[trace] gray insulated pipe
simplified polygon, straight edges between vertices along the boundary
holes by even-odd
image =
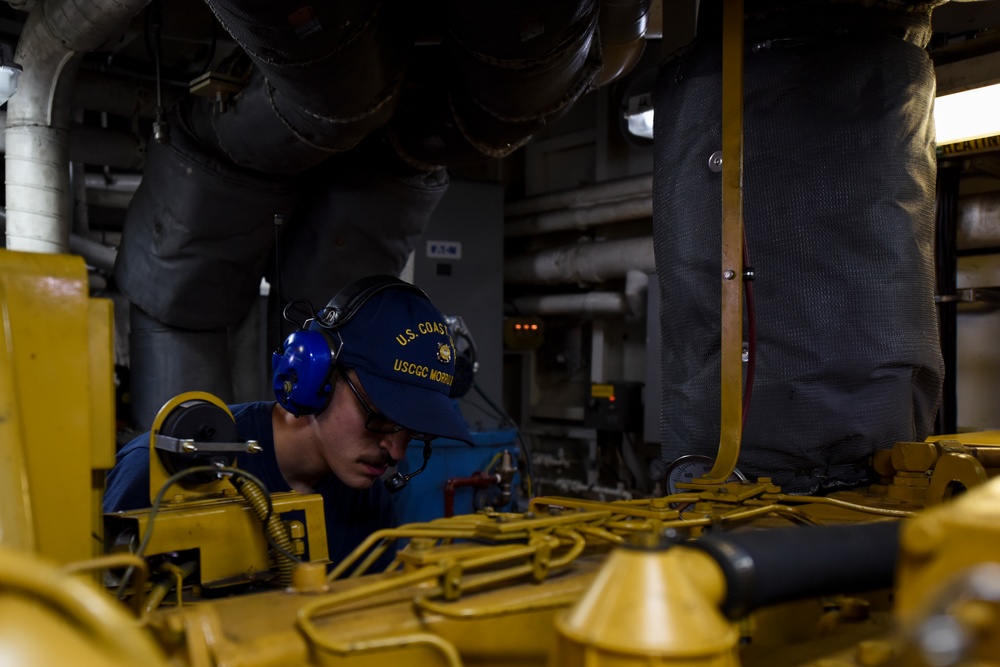
[[[526,143],[534,133],[564,114],[584,94],[589,91],[603,63],[597,34],[598,10],[597,0],[563,0],[548,2],[490,0],[482,2],[448,2],[446,7],[447,33],[443,46],[446,55],[420,69],[426,73],[416,88],[408,93],[389,126],[398,151],[419,165],[452,165],[505,157]]]
[[[184,111],[194,136],[240,166],[271,174],[297,174],[334,154],[352,148],[373,130],[385,124],[395,110],[411,43],[406,12],[394,3],[359,1],[294,6],[262,0],[243,1],[207,0],[222,26],[230,33],[254,64],[247,84],[224,111],[212,101],[202,98],[189,101]]]
[[[289,216],[298,192],[283,180],[243,170],[217,158],[197,143],[175,119],[170,144],[151,142],[144,177],[129,207],[114,273],[119,287],[132,303],[130,345],[133,417],[138,428],[148,428],[161,405],[180,392],[196,390],[211,391],[224,400],[232,400],[226,328],[239,323],[259,293],[260,279],[274,241],[273,221],[275,214]]]
[[[934,302],[933,220],[936,165],[931,117],[936,77],[924,47],[930,34],[930,14],[838,4],[814,3],[759,17],[746,25],[744,219],[750,259],[756,272],[756,375],[737,466],[751,478],[768,475],[789,492],[806,492],[858,485],[866,480],[868,457],[898,441],[922,440],[930,433],[941,392],[943,370]],[[687,53],[661,66],[655,102],[654,241],[660,297],[662,404],[660,438],[665,462],[692,452],[714,456],[719,447],[720,373],[721,178],[708,168],[709,156],[720,149],[721,65],[718,4],[703,3],[698,38]]]

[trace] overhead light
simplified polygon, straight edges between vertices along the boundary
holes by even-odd
[[[651,146],[653,138],[654,101],[654,94],[657,72],[657,68],[649,68],[630,77],[630,81],[623,96],[620,108],[621,116],[621,129],[626,139],[636,145]]]
[[[937,141],[939,146],[991,136],[1000,134],[1000,84],[992,85],[942,96],[936,99],[934,115]]]
[[[626,115],[627,128],[630,133],[635,136],[649,139],[653,139],[653,133],[654,109],[648,109],[643,111],[639,111],[635,113]]]
[[[18,79],[22,72],[22,67],[18,64],[13,62],[13,55],[11,46],[8,44],[0,44],[0,104],[6,103],[9,99],[17,90]]]

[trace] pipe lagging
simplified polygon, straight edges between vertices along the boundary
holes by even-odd
[[[705,551],[718,562],[726,578],[727,592],[721,610],[731,619],[741,618],[756,609],[777,603],[839,593],[857,593],[888,588],[893,585],[899,549],[900,522],[893,520],[854,525],[801,527],[788,529],[708,536],[684,545]]]
[[[504,234],[507,238],[574,229],[585,229],[601,224],[639,220],[652,218],[652,197],[646,196],[583,207],[544,212],[522,218],[508,219],[504,227]]]
[[[654,274],[656,270],[652,236],[565,246],[536,253],[517,256],[505,261],[504,278],[506,282],[515,284],[598,283],[611,279],[623,277],[631,270]]]
[[[628,312],[629,306],[623,294],[615,292],[604,292],[593,291],[580,294],[569,294],[539,295],[514,298],[512,303],[519,313],[529,315],[623,315]]]
[[[69,243],[70,213],[69,207],[68,130],[70,111],[70,89],[78,64],[77,55],[95,50],[125,27],[128,21],[146,5],[149,0],[46,0],[33,7],[23,28],[14,58],[23,68],[18,90],[8,102],[5,141],[7,228],[7,249],[51,253],[67,252]]]

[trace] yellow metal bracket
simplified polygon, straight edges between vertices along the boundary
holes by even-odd
[[[742,431],[742,355],[743,325],[742,314],[743,265],[742,256],[743,234],[743,74],[744,19],[743,0],[727,0],[723,5],[722,101],[722,232],[721,295],[721,410],[719,451],[713,466],[703,479],[709,482],[721,483],[729,479],[735,469],[740,450]]]

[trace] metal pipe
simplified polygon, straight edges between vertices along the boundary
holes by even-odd
[[[505,262],[504,275],[505,282],[518,284],[589,283],[599,283],[609,279],[623,277],[630,269],[652,274],[656,269],[652,237],[638,237],[630,239],[567,246],[510,258]]]
[[[1000,196],[996,193],[993,192],[960,197],[958,203],[958,223],[956,245],[957,249],[987,248],[1000,246],[1000,225],[997,224],[1000,219]]]
[[[444,486],[444,517],[450,517],[454,516],[454,499],[455,489],[463,487],[486,488],[492,485],[501,483],[501,479],[499,474],[486,474],[480,471],[476,471],[472,476],[461,478],[451,478],[447,480]]]
[[[68,251],[70,219],[69,203],[68,134],[70,110],[70,86],[75,76],[80,54],[95,50],[125,27],[130,18],[143,8],[149,0],[45,0],[32,9],[22,31],[14,59],[24,68],[17,93],[9,100],[5,137],[7,228],[7,249],[36,252],[59,253]]]
[[[141,169],[144,163],[144,142],[136,135],[130,132],[121,131],[76,124],[72,124],[69,134],[69,161],[96,165],[105,165],[125,169]],[[0,152],[6,152],[6,137],[7,113],[0,110]]]
[[[652,196],[652,173],[620,179],[605,181],[587,186],[533,196],[507,203],[505,207],[505,216],[509,218],[577,206],[586,206],[598,203],[643,196]]]
[[[578,208],[568,208],[560,210],[544,212],[531,216],[509,220],[504,227],[504,236],[509,237],[526,236],[542,233],[575,229],[584,229],[600,224],[647,219],[652,217],[652,198],[647,195],[640,198],[630,199]]]
[[[513,304],[519,313],[530,315],[622,315],[629,313],[629,307],[624,295],[616,292],[588,292],[580,294],[565,294],[532,296],[520,297],[513,299]]]
[[[75,254],[81,255],[89,265],[108,273],[113,273],[117,253],[115,249],[93,240],[77,234],[71,234],[69,241],[69,250]]]

